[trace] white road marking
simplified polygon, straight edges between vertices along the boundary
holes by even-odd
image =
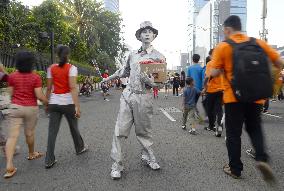
[[[162,108],[160,108],[161,111],[170,121],[175,122],[176,120],[167,112]]]
[[[282,117],[281,116],[273,115],[275,114],[266,113],[262,113],[265,115],[277,118],[282,119]]]

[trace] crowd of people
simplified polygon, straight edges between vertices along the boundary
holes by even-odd
[[[267,181],[274,181],[274,175],[269,163],[269,157],[266,151],[264,137],[262,130],[261,113],[267,111],[267,108],[263,109],[270,97],[284,99],[281,90],[284,73],[282,69],[283,61],[278,53],[262,40],[251,38],[241,33],[242,25],[239,17],[231,16],[224,21],[224,33],[226,40],[217,45],[214,49],[210,51],[204,67],[199,64],[201,56],[194,54],[192,58],[192,63],[186,70],[172,76],[168,74],[167,81],[163,84],[165,89],[165,97],[168,98],[171,85],[173,90],[173,96],[182,96],[183,109],[182,124],[182,129],[189,129],[190,134],[197,135],[196,127],[201,115],[197,108],[197,103],[201,99],[205,113],[208,118],[208,125],[204,129],[214,132],[217,137],[221,137],[224,127],[226,131],[226,140],[229,162],[223,166],[223,171],[234,178],[240,178],[243,167],[241,159],[241,139],[242,129],[244,124],[252,143],[255,158],[257,162],[257,166]],[[23,125],[29,151],[27,160],[35,160],[45,155],[35,149],[35,131],[38,119],[37,115],[39,108],[37,102],[38,98],[42,103],[49,114],[48,141],[45,159],[45,168],[52,168],[57,161],[54,152],[56,139],[60,126],[60,122],[63,115],[66,117],[74,143],[76,154],[81,154],[87,151],[88,147],[84,142],[78,127],[78,120],[81,114],[80,109],[79,94],[76,81],[78,73],[77,68],[69,62],[70,48],[61,44],[57,49],[59,62],[50,66],[47,71],[47,91],[43,94],[41,78],[33,72],[33,66],[35,59],[32,53],[25,51],[16,54],[16,71],[8,76],[4,68],[0,66],[0,80],[8,82],[11,96],[11,111],[8,115],[9,133],[7,137],[0,133],[0,144],[5,146],[5,151],[7,160],[5,178],[11,178],[17,171],[13,161],[21,125]],[[104,100],[108,101],[106,97],[110,86],[109,82],[114,81],[118,89],[122,88],[122,94],[120,100],[120,107],[113,136],[111,155],[113,162],[111,169],[111,178],[116,179],[121,179],[121,173],[124,169],[121,144],[121,139],[128,137],[131,129],[134,124],[137,139],[142,147],[141,159],[151,170],[159,170],[160,166],[154,154],[151,126],[151,117],[153,113],[152,92],[154,99],[158,98],[158,94],[161,84],[155,83],[148,74],[141,72],[138,64],[145,60],[153,60],[166,65],[166,58],[150,44],[157,37],[158,32],[149,21],[144,21],[136,33],[136,39],[142,42],[142,46],[138,51],[131,53],[127,64],[110,76],[107,70],[100,76],[104,79],[101,84]],[[83,93],[93,89],[90,77],[87,77],[83,86],[79,92]],[[268,62],[268,58],[275,68],[274,80],[276,84],[273,88]],[[244,63],[248,64],[241,67],[252,67],[247,70],[239,70],[239,66]],[[266,81],[259,86],[255,82],[262,79]],[[249,47],[251,51],[244,51]],[[274,88],[274,93],[270,94]]]

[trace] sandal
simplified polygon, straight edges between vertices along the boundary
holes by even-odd
[[[228,175],[234,178],[235,179],[240,179],[241,178],[240,174],[239,176],[235,174],[232,172],[230,167],[228,163],[227,166],[226,164],[223,168],[223,171]]]
[[[14,167],[10,169],[7,169],[5,175],[4,173],[4,177],[5,179],[13,177],[17,171],[17,168]]]
[[[43,153],[35,152],[33,153],[26,158],[29,160],[34,160],[40,158],[44,155]]]

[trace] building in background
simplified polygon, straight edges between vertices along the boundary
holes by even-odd
[[[119,0],[104,0],[104,5],[106,10],[116,13],[119,13]]]
[[[180,71],[185,71],[186,67],[188,66],[190,62],[189,58],[189,54],[187,53],[181,53],[180,56]]]
[[[188,45],[188,51],[191,58],[194,53],[200,54],[202,63],[205,59],[210,49],[220,42],[224,40],[224,36],[222,30],[222,25],[226,18],[232,15],[236,15],[240,17],[242,24],[242,32],[246,33],[247,13],[247,0],[214,0],[204,1],[189,0],[190,9],[194,11],[191,11],[189,17],[192,17],[192,20],[189,20],[189,25],[188,32],[189,36]]]

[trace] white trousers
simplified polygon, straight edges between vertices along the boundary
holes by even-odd
[[[122,164],[122,155],[121,144],[120,142],[121,138],[127,138],[133,125],[135,126],[135,131],[137,139],[142,146],[142,151],[147,153],[153,153],[151,147],[153,144],[152,137],[151,118],[153,114],[153,105],[152,100],[150,94],[134,94],[127,90],[123,92],[123,93],[120,99],[120,108],[117,119],[113,139],[111,153],[111,157],[113,161]]]

